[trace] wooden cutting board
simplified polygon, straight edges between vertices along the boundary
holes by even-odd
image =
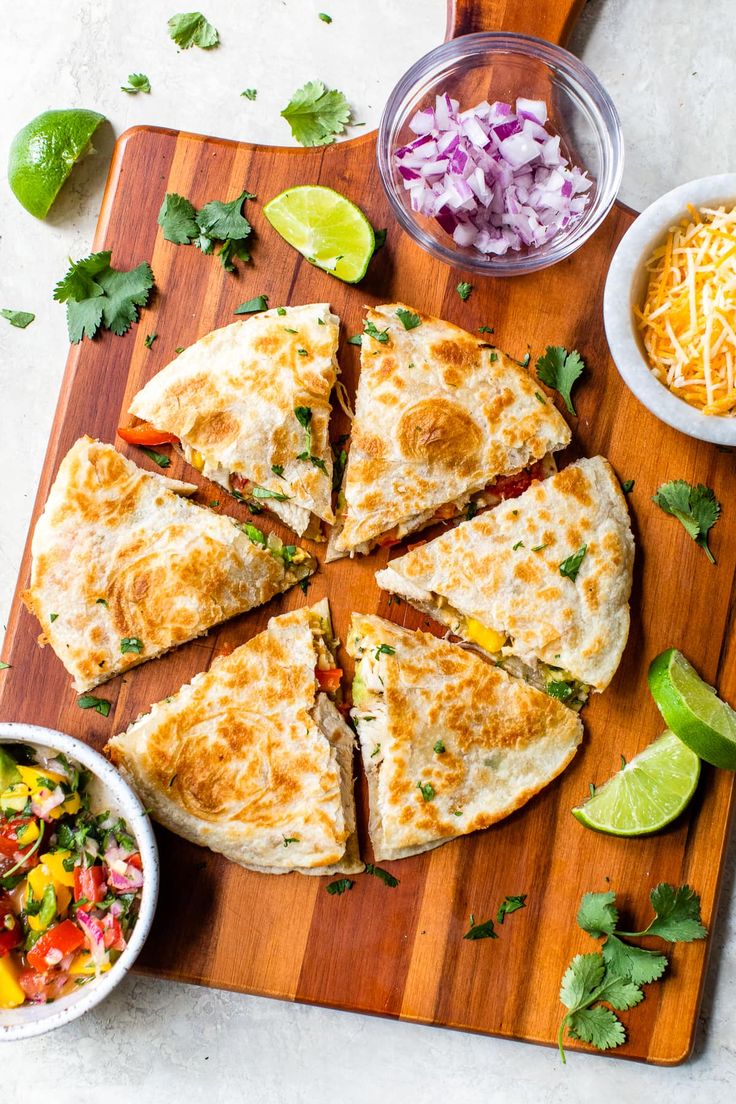
[[[680,646],[726,697],[736,701],[736,648],[730,635],[736,562],[733,457],[667,429],[632,398],[608,357],[600,306],[610,256],[635,215],[618,205],[595,236],[571,259],[534,276],[486,281],[434,262],[398,230],[390,215],[375,165],[375,136],[315,150],[257,147],[160,129],[134,128],[120,138],[113,160],[93,248],[112,250],[116,268],[151,261],[158,289],[139,323],[123,339],[106,333],[71,349],[36,505],[35,520],[66,450],[84,432],[114,443],[143,467],[158,468],[114,436],[132,395],[173,357],[175,349],[230,321],[237,304],[265,291],[274,305],[329,300],[343,321],[342,375],[354,395],[359,353],[344,338],[360,330],[362,306],[399,299],[465,327],[494,326],[496,343],[519,358],[531,349],[533,361],[549,343],[579,348],[589,369],[576,394],[573,455],[603,453],[636,488],[630,497],[637,547],[630,641],[614,684],[585,709],[585,742],[567,772],[528,805],[494,828],[391,866],[401,885],[393,890],[366,875],[342,898],[325,893],[326,879],[258,876],[159,830],[163,878],[157,919],[138,966],[152,975],[551,1044],[562,1012],[558,999],[560,977],[573,954],[596,948],[574,923],[581,894],[615,887],[632,925],[645,926],[650,888],[659,881],[689,882],[700,892],[706,924],[714,920],[733,795],[733,775],[707,768],[687,815],[655,838],[625,841],[592,834],[569,815],[593,781],[600,784],[664,727],[646,689],[646,665],[665,646]],[[102,692],[115,703],[109,719],[79,709],[65,673],[50,649],[37,648],[38,626],[19,601],[30,572],[27,546],[2,655],[13,667],[0,675],[0,718],[57,727],[97,746],[209,664],[223,646],[240,644],[261,630],[272,615],[327,594],[343,640],[352,610],[375,612],[415,628],[425,619],[377,591],[373,577],[387,553],[322,567],[305,598],[299,590],[105,686]],[[268,225],[259,206],[290,184],[328,183],[358,202],[376,227],[388,226],[388,239],[359,288],[346,286],[304,262]],[[650,987],[642,1005],[623,1015],[631,1039],[616,1054],[663,1063],[681,1062],[691,1050],[709,949],[702,943],[674,948],[666,981]],[[256,228],[252,262],[230,277],[214,258],[164,241],[155,221],[165,191],[178,191],[198,205],[237,195],[244,186],[259,196],[246,209]],[[459,0],[450,6],[448,35],[483,29],[522,30],[563,41],[583,0],[548,0],[544,3]],[[714,568],[678,524],[650,503],[657,485],[676,476],[711,485],[726,508],[711,538],[718,565]],[[497,941],[463,942],[469,915],[488,919],[506,894],[527,894],[527,907],[507,920]],[[357,785],[364,857],[371,857],[365,830],[366,796],[362,781]],[[188,479],[198,478],[175,457],[168,473]],[[462,303],[454,286],[467,277],[475,289]],[[223,496],[200,478],[202,503]],[[219,508],[244,520],[246,509],[228,500]],[[155,330],[159,337],[149,351],[143,338]]]

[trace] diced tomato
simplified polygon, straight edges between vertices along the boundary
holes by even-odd
[[[128,864],[133,866],[140,871],[143,869],[142,860],[139,852],[135,852],[129,856],[128,856],[126,860]]]
[[[101,922],[104,934],[103,939],[105,949],[124,950],[126,945],[120,924],[117,918],[113,916],[108,912]]]
[[[38,1001],[42,997],[45,1001],[48,979],[45,973],[36,971],[31,969],[26,969],[21,972],[18,978],[18,982],[21,988],[28,998]]]
[[[92,904],[100,902],[106,896],[106,882],[104,870],[100,864],[86,868],[80,865],[74,868],[74,897],[76,902],[82,898]]]
[[[118,427],[117,433],[125,442],[133,445],[154,446],[172,443],[178,443],[179,439],[176,435],[159,430],[145,422],[139,425],[130,427]]]
[[[315,675],[321,689],[329,693],[335,693],[340,687],[341,679],[343,672],[341,668],[323,669],[316,668]]]
[[[250,486],[250,481],[247,479],[237,474],[232,474],[230,477],[231,488],[241,493],[245,493]]]
[[[28,965],[40,972],[56,964],[57,961],[84,945],[85,940],[81,929],[70,920],[65,920],[46,931],[27,954]],[[52,961],[47,961],[50,955]]]
[[[34,844],[29,844],[24,850],[18,843],[18,829],[32,820],[32,818],[20,817],[9,821],[0,821],[0,855],[17,860],[24,859],[26,868],[37,865],[38,859],[36,851],[28,857],[28,852]]]
[[[501,476],[493,483],[489,489],[503,500],[518,497],[529,487],[534,480],[540,480],[543,475],[541,461],[537,461],[528,468],[511,476]]]

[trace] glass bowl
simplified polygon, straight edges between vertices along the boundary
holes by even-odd
[[[521,34],[477,33],[444,43],[421,58],[402,77],[390,95],[379,125],[377,148],[379,170],[391,207],[404,230],[433,257],[453,266],[490,276],[508,276],[538,271],[568,257],[594,233],[610,210],[620,185],[623,167],[623,140],[618,114],[610,97],[591,70],[566,50],[537,38]],[[459,101],[461,112],[484,100],[515,102],[516,98],[543,99],[549,107],[548,130],[561,136],[561,150],[570,161],[586,171],[594,183],[588,194],[591,198],[582,216],[539,248],[528,247],[499,256],[481,254],[472,246],[458,246],[433,218],[412,212],[408,193],[393,161],[394,151],[415,137],[407,125],[418,109],[434,105],[434,97],[445,92]]]

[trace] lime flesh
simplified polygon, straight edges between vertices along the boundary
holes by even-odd
[[[372,226],[361,210],[347,198],[330,188],[314,185],[303,185],[288,189],[275,197],[264,208],[264,214],[276,231],[314,265],[348,283],[356,283],[364,277],[375,248],[375,236]]]
[[[709,764],[736,771],[736,712],[719,698],[715,690],[703,681],[682,653],[675,649],[668,649],[653,660],[648,673],[649,687],[655,702],[667,725],[690,748]]]
[[[32,120],[17,133],[11,144],[8,163],[8,178],[10,186],[17,199],[31,214],[40,219],[45,217],[77,161],[86,153],[93,134],[105,117],[100,113],[84,109],[65,109],[44,112]]]
[[[572,810],[574,816],[585,826],[604,833],[621,836],[639,836],[653,833],[670,823],[685,809],[696,789],[700,772],[700,757],[667,729],[663,734],[622,768],[584,804]]]

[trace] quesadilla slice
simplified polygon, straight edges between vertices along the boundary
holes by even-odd
[[[581,460],[510,500],[396,559],[375,576],[380,587],[406,598],[411,604],[445,624],[455,634],[479,647],[508,670],[574,707],[582,705],[591,689],[602,691],[614,677],[628,637],[634,544],[625,499],[609,463],[602,457]]]
[[[451,324],[395,303],[368,310],[362,341],[361,370],[347,466],[328,558],[367,552],[377,544],[392,544],[437,520],[448,520],[493,504],[520,491],[549,472],[548,454],[567,445],[571,437],[567,424],[524,367],[484,341]]]
[[[31,585],[22,598],[42,625],[41,644],[49,643],[72,677],[74,688],[84,692],[124,671],[208,631],[214,625],[261,604],[314,571],[316,563],[305,551],[265,537],[252,526],[242,527],[230,519],[187,501],[197,487],[140,469],[110,446],[85,436],[77,441],[63,460],[33,535]]]
[[[319,604],[272,618],[264,631],[226,656],[216,659],[210,667],[110,741],[105,750],[161,824],[194,843],[203,845],[252,870],[278,874],[294,871],[312,875],[361,872],[355,824],[352,771],[353,736],[331,699],[321,689],[327,672],[337,671],[327,599]]]
[[[207,334],[165,367],[135,396],[128,411],[165,434],[177,437],[185,460],[237,497],[268,508],[298,534],[319,535],[319,519],[332,524],[332,455],[329,442],[330,396],[339,370],[336,358],[340,321],[325,303],[268,310]]]
[[[358,733],[369,790],[370,808],[369,829],[376,860],[398,859],[433,848],[453,838],[484,828],[511,814],[558,775],[569,764],[583,735],[579,717],[558,701],[516,679],[466,649],[426,633],[410,631],[375,616],[353,614],[346,650],[356,659],[352,714]]]

